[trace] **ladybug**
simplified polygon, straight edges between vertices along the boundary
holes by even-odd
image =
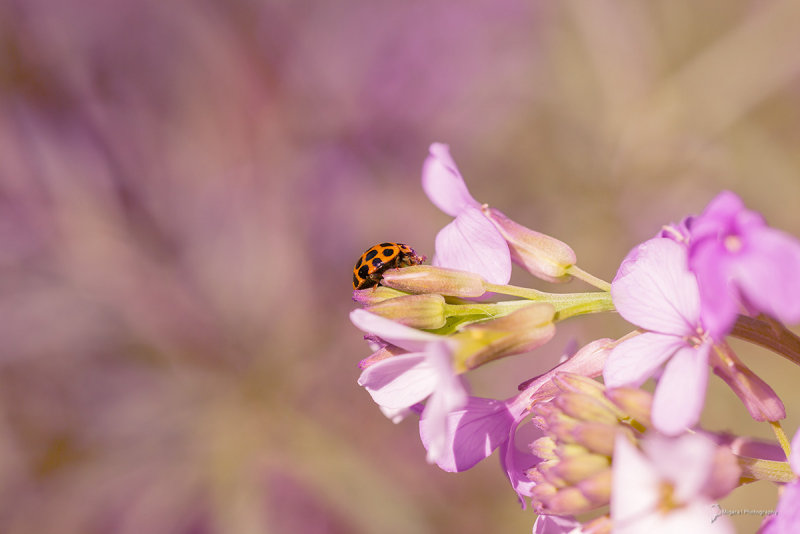
[[[382,275],[387,269],[420,264],[426,259],[417,255],[413,249],[402,243],[386,242],[371,247],[361,255],[353,270],[353,288],[357,290],[378,286]]]

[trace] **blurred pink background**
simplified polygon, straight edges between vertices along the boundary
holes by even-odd
[[[529,532],[535,516],[520,510],[495,457],[458,476],[427,466],[413,421],[391,425],[356,384],[357,362],[370,351],[349,321],[352,264],[366,247],[387,240],[404,241],[431,257],[435,233],[449,220],[422,195],[418,176],[430,142],[447,142],[476,198],[497,207],[518,221],[570,243],[583,268],[610,281],[627,250],[665,224],[697,211],[721,188],[733,189],[777,227],[800,236],[800,4],[792,1],[630,2],[318,1],[1,0],[0,13],[0,532],[11,534],[155,534]],[[512,395],[518,383],[551,366],[567,343],[623,334],[629,328],[614,317],[588,317],[564,325],[553,343],[532,354],[498,362],[469,376],[478,395]],[[791,434],[798,426],[798,370],[769,353],[738,343],[739,355],[783,395],[789,415],[784,427]],[[740,402],[714,377],[704,424],[770,438],[768,426],[751,424]],[[770,509],[776,489],[757,482],[723,501],[724,508]],[[742,533],[756,529],[760,517],[735,516]],[[548,288],[516,272],[515,283]],[[585,290],[577,283],[559,290]]]

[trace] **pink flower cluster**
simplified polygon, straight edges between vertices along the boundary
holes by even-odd
[[[438,233],[433,266],[403,267],[403,286],[397,285],[400,274],[388,272],[383,287],[356,292],[354,300],[363,303],[434,293],[441,295],[435,305],[448,307],[443,327],[411,328],[401,315],[418,313],[418,307],[391,306],[392,315],[374,313],[369,307],[351,312],[352,323],[365,332],[375,353],[362,361],[359,382],[392,421],[419,414],[419,433],[429,461],[447,472],[466,471],[498,449],[502,469],[525,508],[529,498],[538,516],[533,533],[734,532],[730,518],[714,516],[714,502],[736,488],[742,479],[766,479],[783,486],[776,514],[762,525],[763,534],[800,532],[800,433],[789,443],[778,422],[787,415],[783,404],[771,387],[740,361],[725,339],[732,335],[766,347],[800,365],[799,341],[783,324],[800,324],[800,241],[769,226],[731,191],[718,194],[701,214],[663,228],[657,236],[638,245],[627,255],[610,285],[578,268],[576,255],[566,243],[526,228],[472,197],[446,145],[433,144],[423,167],[422,186],[430,201],[455,219]],[[615,311],[636,328],[623,338],[591,341],[544,375],[522,382],[518,392],[502,401],[470,395],[466,375],[471,369],[498,357],[526,352],[548,341],[557,323],[582,314]],[[745,455],[742,444],[699,428],[710,369],[729,385],[755,420],[767,422],[775,429],[778,444],[762,457]],[[513,262],[545,282],[561,282],[577,276],[600,290],[577,294],[550,294],[508,286]],[[514,441],[521,426],[534,427],[537,438],[525,452]],[[580,522],[575,516],[605,507],[606,513]],[[652,396],[641,388],[650,378],[657,382]],[[536,310],[536,327],[530,325],[531,310]]]

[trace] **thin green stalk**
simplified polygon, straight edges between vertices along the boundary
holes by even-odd
[[[573,265],[567,268],[567,273],[605,292],[609,292],[611,288],[611,284],[581,269],[577,265]]]
[[[781,483],[785,483],[793,481],[796,477],[787,462],[774,461],[741,456],[737,456],[737,460],[739,465],[742,470],[742,477],[757,480],[766,480]]]

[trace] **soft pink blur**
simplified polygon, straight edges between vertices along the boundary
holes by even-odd
[[[352,265],[362,251],[378,241],[403,241],[431,257],[435,234],[448,220],[423,195],[419,174],[431,141],[447,142],[473,194],[521,223],[568,242],[583,269],[610,280],[628,249],[666,224],[700,210],[719,189],[732,189],[776,227],[800,235],[800,140],[800,6],[795,2],[584,2],[306,1],[8,0],[0,3],[0,514],[0,532],[15,534],[528,532],[535,519],[520,509],[495,458],[457,476],[428,465],[413,421],[392,426],[356,384],[358,361],[370,351],[349,321]],[[563,326],[555,340],[532,355],[502,361],[470,375],[476,395],[506,398],[519,383],[551,367],[569,340],[622,335],[627,328],[616,320],[592,317]],[[783,397],[789,410],[787,433],[797,428],[797,371],[773,356],[744,346],[739,355]],[[703,422],[713,429],[742,429],[748,413],[717,379],[708,392],[723,401],[706,409]],[[724,508],[767,508],[775,502],[771,486],[752,484],[740,501],[723,501]],[[753,531],[760,518],[735,517],[743,531]],[[516,271],[513,282],[548,287]],[[747,431],[768,438],[770,429],[752,425]]]

